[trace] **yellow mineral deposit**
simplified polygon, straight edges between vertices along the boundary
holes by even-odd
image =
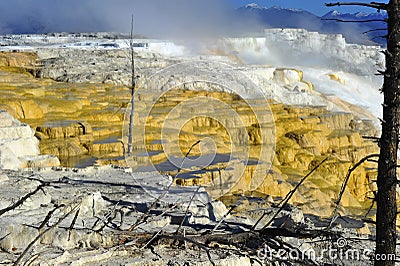
[[[342,77],[341,78],[339,74],[331,73],[333,74],[328,74],[328,76],[330,79],[331,80],[338,82],[344,85],[346,84],[346,79],[345,81]]]
[[[255,164],[241,165],[237,162],[237,169],[243,168],[243,176],[231,189],[230,194],[267,195],[274,197],[284,197],[302,177],[326,157],[331,156],[304,184],[292,199],[291,203],[301,205],[304,211],[327,216],[331,214],[333,202],[336,198],[342,182],[349,168],[365,155],[378,152],[378,146],[371,141],[363,139],[354,124],[354,116],[349,113],[332,113],[321,107],[288,106],[278,103],[270,103],[275,125],[275,139],[270,139],[273,134],[264,137],[260,133],[260,126],[249,107],[244,101],[235,95],[219,92],[174,90],[163,95],[153,107],[149,116],[138,115],[137,121],[146,125],[146,148],[150,153],[150,160],[156,165],[165,162],[167,158],[161,141],[161,130],[167,114],[182,101],[200,96],[218,99],[235,108],[246,128],[249,141],[249,154],[252,161],[269,161],[259,157],[261,144],[276,142],[276,150],[271,169],[266,173],[267,165],[257,170]],[[30,124],[36,131],[36,135],[40,140],[41,153],[57,154],[67,165],[73,156],[96,156],[99,164],[116,163],[123,163],[123,145],[121,139],[124,111],[129,101],[129,89],[115,85],[62,83],[51,80],[37,79],[32,76],[38,63],[35,53],[0,53],[0,105],[17,118]],[[178,139],[171,139],[167,132],[164,137],[170,142],[175,142],[180,154],[185,154],[191,145],[200,139],[207,137],[213,140],[217,154],[229,154],[233,138],[237,137],[240,132],[224,127],[223,124],[232,124],[229,117],[223,117],[221,122],[206,116],[199,116],[184,122]],[[371,194],[371,181],[377,176],[374,162],[367,162],[353,173],[342,200],[342,205],[357,210],[365,210],[371,202],[368,198]],[[227,161],[221,161],[193,174],[191,178],[177,178],[176,183],[182,185],[205,184],[213,182],[226,172],[236,170],[226,169]],[[289,78],[302,83],[302,71],[280,69],[275,71],[275,78],[284,83]],[[144,93],[137,96],[137,109],[139,113],[151,104],[154,95]],[[251,182],[255,171],[264,171],[262,178],[257,187]],[[191,152],[191,156],[198,156],[205,147],[197,146]],[[330,78],[339,82],[345,82],[334,74],[329,74]],[[176,112],[174,119],[179,120],[182,113]],[[138,163],[150,163],[142,158]],[[172,175],[176,174],[176,170],[166,172]],[[311,90],[313,85],[306,84]],[[145,147],[134,147],[139,150]]]

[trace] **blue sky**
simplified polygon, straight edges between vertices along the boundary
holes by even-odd
[[[251,3],[255,3],[261,6],[270,7],[275,5],[280,6],[286,8],[294,8],[306,10],[317,15],[322,15],[332,10],[337,10],[343,13],[354,13],[360,11],[371,13],[375,12],[375,9],[359,7],[343,7],[345,6],[337,7],[325,7],[323,3],[334,2],[338,2],[338,0],[330,0],[332,1],[326,0],[233,0],[235,7],[239,7]],[[359,2],[369,3],[372,1],[360,0],[356,0]]]

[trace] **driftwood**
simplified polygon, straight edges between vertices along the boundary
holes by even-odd
[[[13,266],[18,266],[24,257],[38,240],[45,234],[52,229],[56,227],[63,221],[71,214],[79,208],[79,204],[75,206],[71,208],[72,209],[57,220],[59,221],[56,222],[51,226],[40,232],[28,245],[19,256],[15,262],[14,262]],[[48,214],[45,220],[46,220],[48,216],[50,220],[51,215]],[[53,210],[49,212],[52,213],[54,213],[54,208]],[[46,224],[48,222],[44,223],[42,221],[42,224]]]
[[[43,182],[34,190],[28,193],[22,197],[20,199],[10,206],[0,210],[0,216],[7,212],[17,208],[18,207],[23,204],[26,200],[40,191],[42,191],[44,194],[43,188],[49,185],[49,183],[45,182]]]
[[[234,247],[235,249],[229,248],[230,251],[236,251],[239,255],[256,256],[255,251],[266,245],[270,246],[273,249],[285,249],[288,253],[292,250],[297,250],[297,248],[281,240],[281,237],[288,237],[314,239],[323,237],[324,238],[332,240],[336,240],[341,237],[339,233],[325,230],[311,230],[301,229],[296,231],[294,230],[282,228],[268,228],[257,231],[247,231],[239,233],[220,233],[216,234],[212,232],[207,233],[202,235],[198,234],[185,236],[176,234],[167,234],[160,231],[152,235],[147,234],[142,236],[148,241],[139,241],[146,244],[141,249],[151,246],[158,245],[160,241],[165,245],[179,247],[177,243],[182,242],[186,243],[187,242],[206,252],[208,258],[211,264],[216,265],[210,254],[211,249],[215,250],[222,249],[226,249],[226,247]],[[306,263],[308,265],[318,265],[310,258],[305,257],[302,263]]]

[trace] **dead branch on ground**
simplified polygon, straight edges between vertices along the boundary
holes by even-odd
[[[331,158],[331,156],[327,156],[326,158],[319,163],[306,175],[305,175],[295,187],[295,188],[290,191],[285,197],[277,206],[282,205],[281,206],[277,211],[263,227],[262,229],[263,229],[267,228],[284,208],[297,190],[307,178],[311,175],[324,163],[329,159]],[[264,213],[257,221],[250,230],[255,230],[257,225],[259,224],[266,215],[266,213]]]
[[[13,266],[18,266],[23,258],[27,253],[40,238],[49,231],[54,228],[58,226],[61,222],[65,220],[68,216],[79,208],[80,204],[78,204],[73,207],[72,207],[70,211],[69,211],[61,217],[59,218],[57,222],[56,222],[51,226],[50,226],[38,234],[28,245],[23,251],[17,259],[13,264]],[[41,224],[45,224],[47,223],[43,223]]]
[[[154,208],[159,201],[167,194],[174,183],[174,181],[173,181],[177,176],[183,167],[185,159],[188,157],[193,148],[201,142],[201,140],[197,140],[193,145],[192,144],[188,151],[185,155],[178,169],[177,168],[177,172],[170,183],[165,190],[165,192],[160,195],[151,205],[145,213],[128,229],[129,232],[133,231],[137,226],[146,221],[150,213]]]
[[[41,191],[45,194],[44,190],[42,189],[50,184],[46,182],[43,182],[34,190],[28,193],[21,198],[13,204],[10,206],[0,210],[0,216],[7,212],[12,210],[15,209],[21,205],[29,198],[34,195],[38,192]]]
[[[349,168],[349,169],[345,178],[342,184],[342,185],[338,198],[335,202],[335,206],[336,204],[334,211],[332,215],[332,218],[328,227],[328,229],[330,229],[335,219],[339,206],[341,200],[348,182],[352,173],[361,165],[366,161],[372,158],[379,157],[379,154],[371,154],[367,156],[366,156],[357,162],[353,167]]]
[[[202,186],[198,186],[196,190],[193,194],[190,200],[186,209],[184,217],[178,227],[175,233],[176,234],[178,234],[180,229],[184,223],[186,219],[191,205],[194,199],[194,198],[198,192],[201,187]]]

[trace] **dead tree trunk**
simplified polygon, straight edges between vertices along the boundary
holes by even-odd
[[[326,4],[328,6],[335,6],[348,5],[365,6],[388,11],[387,28],[387,51],[385,52],[386,64],[386,70],[382,73],[384,76],[384,82],[382,90],[384,97],[382,127],[382,133],[380,141],[380,152],[378,165],[377,194],[376,237],[375,266],[395,266],[396,244],[397,234],[396,229],[397,207],[396,203],[397,171],[397,156],[399,137],[400,107],[400,9],[399,4],[400,0],[390,0],[388,4],[373,2],[369,3],[351,2],[342,2]]]
[[[380,155],[378,165],[378,177],[377,182],[378,190],[377,194],[376,237],[376,256],[375,265],[395,265],[394,259],[378,260],[378,256],[383,259],[383,254],[386,254],[386,258],[396,253],[396,220],[397,208],[396,204],[397,168],[397,156],[399,136],[400,98],[400,19],[399,0],[391,0],[387,6],[388,16],[388,30],[387,41],[386,64],[386,70],[384,74],[384,84],[382,90],[384,97],[382,127],[382,133],[380,143]]]
[[[131,66],[131,109],[129,122],[128,143],[128,156],[132,156],[133,148],[133,133],[134,113],[134,102],[135,82],[135,76],[134,55],[134,42],[133,35],[134,21],[134,17],[132,16],[131,24],[130,41],[129,46],[130,44]]]

